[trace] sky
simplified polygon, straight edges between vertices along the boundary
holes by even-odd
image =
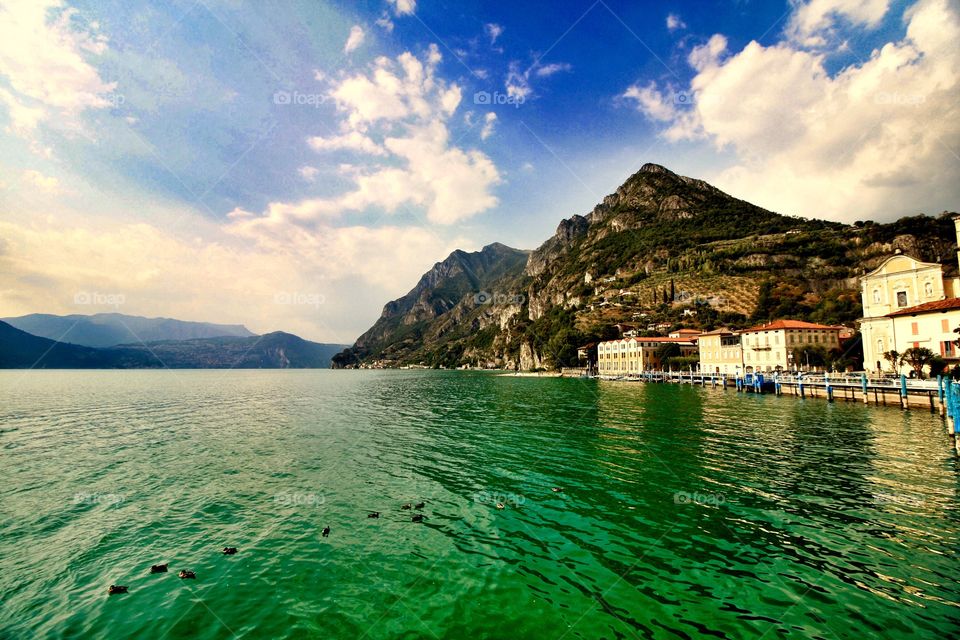
[[[394,0],[247,3],[236,0],[0,0],[0,316],[109,312],[244,324],[257,333],[282,329],[316,341],[350,343],[377,319],[385,302],[405,294],[424,272],[455,249],[477,250],[493,241],[531,250],[551,235],[561,219],[588,211],[647,161],[708,181],[733,195],[784,214],[851,222],[957,210],[960,191],[960,7],[957,0],[728,0],[513,2]]]

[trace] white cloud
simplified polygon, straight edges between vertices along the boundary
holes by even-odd
[[[394,27],[394,23],[385,11],[374,23],[389,33],[393,31]]]
[[[351,27],[350,32],[343,49],[345,54],[349,54],[359,48],[365,40],[365,34],[362,28],[358,24]]]
[[[510,63],[505,82],[505,88],[509,97],[518,99],[522,101],[527,99],[532,93],[532,89],[529,82],[529,76],[530,70],[521,71],[519,62],[515,61]]]
[[[672,13],[667,15],[666,21],[666,25],[669,31],[673,31],[681,29],[686,29],[687,26],[683,20],[676,14]]]
[[[304,179],[310,182],[314,181],[319,174],[319,169],[313,166],[305,165],[299,168],[298,171],[299,175]]]
[[[492,112],[488,112],[484,118],[484,124],[481,130],[480,136],[481,140],[485,140],[493,134],[497,117],[496,113]]]
[[[572,66],[568,63],[553,63],[536,68],[536,75],[540,77],[548,77],[560,72],[566,72],[571,70]]]
[[[651,120],[666,123],[665,136],[672,140],[703,140],[736,153],[736,163],[713,178],[720,188],[780,212],[847,220],[895,216],[927,209],[930,213],[954,206],[960,196],[960,167],[955,154],[960,145],[960,28],[960,11],[950,0],[921,0],[905,12],[906,37],[874,51],[866,61],[829,74],[823,56],[791,41],[765,47],[755,42],[725,57],[726,41],[717,37],[689,57],[697,73],[686,90],[658,90],[654,84],[630,87],[626,93]],[[679,104],[675,95],[687,95],[689,104]]]
[[[428,221],[440,224],[452,224],[495,206],[498,201],[491,191],[502,180],[495,164],[481,151],[462,149],[451,145],[447,122],[457,110],[463,98],[459,85],[447,83],[435,73],[441,58],[436,45],[431,45],[422,60],[406,51],[394,60],[384,57],[376,59],[367,72],[345,77],[329,91],[341,117],[341,135],[309,138],[307,143],[317,151],[345,150],[365,154],[365,165],[349,165],[341,174],[353,183],[352,189],[335,197],[312,198],[296,202],[273,202],[261,216],[238,210],[230,215],[233,224],[248,234],[291,225],[309,226],[346,212],[378,209],[390,214],[405,206],[425,210]],[[495,116],[486,115],[481,136],[492,134]]]
[[[484,25],[484,30],[486,34],[490,39],[491,45],[495,44],[500,35],[502,34],[504,29],[501,25],[494,23],[488,23]]]
[[[644,86],[632,85],[620,96],[626,99],[635,101],[637,109],[653,120],[660,122],[668,122],[674,120],[677,116],[676,109],[657,88],[653,81]]]
[[[398,16],[411,15],[415,13],[416,7],[416,0],[388,0],[389,4],[393,6],[395,14]]]
[[[50,191],[56,191],[59,187],[59,181],[56,177],[47,176],[36,170],[24,170],[22,174],[22,180],[29,185],[34,188]]]
[[[808,2],[800,3],[792,14],[785,31],[792,40],[806,46],[823,46],[839,21],[844,20],[852,24],[872,28],[877,27],[889,8],[890,0],[809,0]]]
[[[82,129],[78,117],[86,109],[106,109],[112,104],[107,95],[116,89],[116,83],[105,83],[89,60],[103,54],[107,47],[106,38],[98,33],[95,24],[90,24],[84,29],[76,28],[74,19],[79,15],[76,9],[67,8],[58,0],[38,0],[31,2],[6,3],[0,7],[0,77],[5,78],[11,90],[0,89],[0,103],[5,105],[10,121],[9,130],[28,137],[40,123],[76,130]]]
[[[351,131],[342,135],[325,138],[319,136],[308,138],[308,143],[310,147],[317,151],[330,151],[345,150],[374,155],[383,155],[386,153],[383,148],[368,137],[357,131]]]
[[[352,343],[361,327],[369,326],[378,316],[384,301],[402,295],[436,259],[469,241],[462,237],[444,238],[423,228],[384,227],[375,229],[354,226],[322,228],[309,232],[293,227],[282,228],[283,235],[266,235],[259,228],[253,237],[244,236],[242,227],[230,226],[226,232],[191,212],[174,226],[73,218],[33,216],[31,222],[0,221],[0,237],[6,241],[8,249],[0,253],[0,308],[6,316],[40,311],[65,314],[118,310],[110,307],[76,306],[74,296],[81,291],[123,295],[120,312],[150,316],[169,316],[191,320],[243,323],[256,332],[286,330],[313,340]],[[278,304],[278,297],[289,296],[317,296],[323,304]]]

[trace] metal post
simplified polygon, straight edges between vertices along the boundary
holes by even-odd
[[[861,383],[863,399],[863,404],[868,404],[868,381],[867,377],[865,373],[861,373]]]
[[[901,403],[903,410],[908,408],[907,390],[906,375],[901,373],[900,380],[900,387]]]

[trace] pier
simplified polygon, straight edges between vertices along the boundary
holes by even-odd
[[[825,399],[830,401],[860,402],[867,404],[899,406],[903,408],[926,408],[945,417],[947,406],[946,396],[951,387],[959,385],[944,377],[927,380],[909,379],[905,377],[871,376],[864,374],[843,374],[811,373],[791,374],[785,373],[732,375],[728,374],[692,372],[650,371],[642,373],[613,377],[604,375],[603,379],[655,383],[676,383],[734,390],[746,393],[767,393]]]

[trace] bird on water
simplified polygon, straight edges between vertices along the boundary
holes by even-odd
[[[150,571],[152,573],[160,573],[167,572],[168,568],[168,564],[158,564],[156,565],[152,565]]]
[[[237,553],[237,548],[233,547],[224,547],[222,551],[223,555],[233,555]]]
[[[323,528],[322,533],[322,537],[328,537],[330,533],[331,530],[329,526],[327,526]]]
[[[111,595],[119,594],[123,594],[128,592],[128,587],[119,585],[110,585],[108,589],[108,594]]]
[[[182,579],[195,579],[196,577],[195,572],[188,570],[181,570],[178,575]]]

